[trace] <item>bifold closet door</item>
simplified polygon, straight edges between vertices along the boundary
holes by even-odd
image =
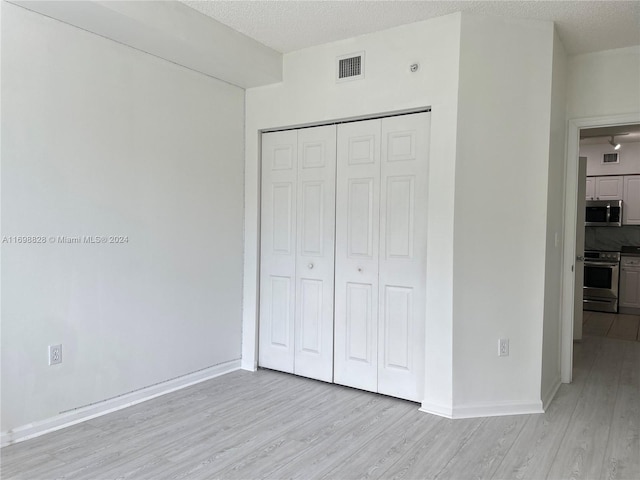
[[[417,401],[423,400],[426,299],[426,261],[428,166],[430,119],[430,113],[421,113],[382,119],[381,149],[380,206],[378,364],[378,392],[392,396]]]
[[[423,393],[426,298],[426,253],[428,145],[430,125],[428,112],[346,124],[338,126],[336,241],[335,345],[334,378],[337,383],[416,401],[422,400]]]
[[[337,166],[336,217],[335,334],[334,378],[336,383],[377,392],[378,295],[379,186],[380,182],[380,142],[381,120],[370,120],[339,125],[337,137],[338,162]]]
[[[336,140],[334,125],[289,131],[268,133],[262,135],[262,188],[259,365],[326,381],[333,380],[333,306],[334,272],[335,178]]]

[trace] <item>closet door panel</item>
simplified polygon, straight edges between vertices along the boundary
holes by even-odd
[[[263,133],[262,140],[261,264],[260,277],[260,318],[259,341],[259,365],[265,367],[287,372],[294,372],[294,328],[296,289],[296,229],[297,165],[297,131]]]
[[[381,161],[379,294],[379,327],[380,336],[378,344],[378,392],[419,402],[423,399],[426,296],[427,184],[430,122],[429,113],[416,114],[382,119]]]
[[[373,293],[373,285],[364,283],[347,283],[345,301],[346,305],[345,318],[345,357],[348,361],[363,362],[368,365],[375,364],[374,351],[375,346],[372,341],[374,333],[372,329],[375,323],[372,319]]]
[[[384,355],[381,364],[381,368],[409,371],[411,367],[411,361],[413,354],[413,346],[411,342],[413,331],[413,288],[385,285],[381,304],[384,305],[382,322],[383,348]]]
[[[295,365],[294,370],[296,374],[331,382],[333,378],[333,363],[334,261],[335,215],[336,135],[336,125],[298,129],[298,158],[297,229],[295,342]]]
[[[337,145],[338,158],[336,191],[336,237],[334,382],[371,391],[377,391],[378,293],[378,241],[379,219],[380,153],[380,119],[339,125]]]

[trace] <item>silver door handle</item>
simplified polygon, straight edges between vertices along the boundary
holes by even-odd
[[[314,265],[313,263],[309,263],[308,266],[309,269],[313,269]]]
[[[585,257],[583,256],[578,255],[577,257],[576,255],[576,260],[579,261],[584,261],[585,259]]]

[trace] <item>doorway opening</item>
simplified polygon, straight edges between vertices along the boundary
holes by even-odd
[[[565,193],[564,268],[562,307],[561,362],[561,379],[563,383],[570,383],[572,379],[574,338],[580,339],[582,335],[582,293],[583,287],[581,275],[584,267],[584,255],[576,242],[583,242],[579,225],[584,223],[578,214],[583,212],[586,199],[585,185],[580,184],[580,163],[581,137],[586,145],[597,143],[596,137],[601,137],[609,146],[606,153],[616,152],[615,146],[630,141],[640,142],[640,128],[635,128],[640,122],[640,114],[631,114],[573,120],[569,121],[567,144],[567,163],[565,183]],[[600,172],[614,178],[614,172],[632,174],[632,170],[616,169],[613,156],[606,157],[603,155],[601,170],[591,170],[593,176]],[[587,238],[586,243],[593,245],[598,240]],[[623,141],[621,133],[628,133]],[[586,141],[587,136],[595,139]],[[589,176],[589,168],[585,174]],[[640,170],[634,173],[640,174]],[[595,165],[594,160],[590,162]]]

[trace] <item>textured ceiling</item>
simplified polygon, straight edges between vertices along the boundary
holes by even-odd
[[[377,1],[315,1],[311,0],[285,1],[268,0],[256,1],[223,1],[219,0],[199,1],[182,1],[187,5],[274,49],[283,53],[448,14],[458,11],[469,11],[489,15],[555,21],[566,50],[569,54],[585,53],[640,44],[640,0],[628,1]]]

